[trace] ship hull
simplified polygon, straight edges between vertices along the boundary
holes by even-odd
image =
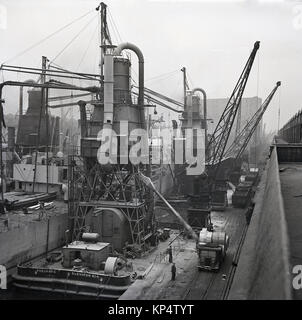
[[[13,284],[16,288],[29,291],[42,291],[55,294],[60,294],[70,296],[77,296],[83,298],[109,299],[112,300],[117,299],[128,289],[131,284],[131,280],[130,275],[119,276],[79,271],[59,269],[53,269],[18,266],[17,270],[17,274],[13,275]]]
[[[43,255],[47,250],[53,250],[60,247],[65,244],[66,240],[65,241],[66,236],[65,232],[68,228],[67,223],[67,209],[58,207],[54,211],[53,216],[43,217],[39,222],[37,219],[37,214],[32,214],[20,216],[20,215],[14,213],[8,214],[9,224],[9,228],[0,232],[0,264],[5,266],[10,280],[10,276],[14,271],[18,264],[24,263]]]

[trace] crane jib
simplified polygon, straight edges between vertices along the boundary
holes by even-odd
[[[214,181],[220,165],[221,161],[222,160],[228,139],[233,126],[234,120],[241,102],[242,96],[244,92],[256,54],[260,46],[260,42],[256,41],[254,45],[253,49],[248,59],[237,83],[233,91],[223,112],[206,149],[206,153],[208,162],[213,165],[213,168],[211,174],[213,181]]]
[[[223,158],[231,157],[236,159],[240,158],[242,154],[246,148],[250,140],[262,118],[274,95],[281,83],[279,80],[271,92],[260,107],[236,137],[232,144],[225,153]]]

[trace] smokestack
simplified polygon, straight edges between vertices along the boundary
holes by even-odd
[[[80,115],[81,133],[81,137],[87,137],[88,134],[87,129],[87,125],[86,108],[86,102],[81,100],[77,102],[78,103],[80,111]],[[62,144],[63,146],[63,141]]]
[[[111,50],[107,50],[107,51],[104,56],[104,129],[111,128],[112,128],[113,120],[113,97],[114,87],[113,66],[113,55],[111,52]]]
[[[23,88],[24,87],[20,86],[19,97],[19,116],[23,115]]]
[[[15,149],[15,127],[8,127],[8,148],[11,152],[12,151]]]
[[[19,97],[19,116],[23,115],[23,88],[24,90],[23,86],[20,86]],[[33,81],[35,80],[29,79],[23,82],[27,83],[31,83],[35,84],[37,82]]]

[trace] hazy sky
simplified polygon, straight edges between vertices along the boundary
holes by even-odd
[[[106,0],[110,14],[108,18],[110,31],[115,43],[123,41],[131,42],[139,46],[145,57],[145,70],[146,86],[178,99],[182,99],[182,74],[179,70],[184,66],[188,69],[190,87],[201,87],[205,89],[209,98],[222,98],[230,95],[256,40],[261,40],[259,49],[244,96],[249,97],[258,95],[263,99],[267,96],[278,80],[282,81],[281,91],[276,95],[264,117],[268,130],[277,129],[279,100],[281,108],[281,126],[301,108],[302,92],[301,88],[302,80],[301,64],[302,54],[302,1],[244,1],[166,0]],[[59,65],[75,70],[91,72],[97,72],[98,56],[97,28],[98,24],[97,13],[94,9],[99,1],[89,0],[42,0],[0,0],[0,35],[1,39],[0,62],[6,61],[68,23],[92,10],[88,15],[56,35],[24,54],[6,63],[11,64],[39,67],[41,63],[41,56],[45,55],[51,60],[84,28],[83,32],[53,61]],[[5,90],[6,111],[16,113],[18,108],[16,90]],[[137,79],[136,72],[136,59],[133,55],[133,79]],[[12,76],[0,74],[0,80],[12,79]],[[151,78],[167,73],[171,74],[155,80]],[[20,80],[26,79],[20,74],[14,78]]]

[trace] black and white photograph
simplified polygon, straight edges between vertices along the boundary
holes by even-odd
[[[144,317],[180,317],[201,316],[202,300],[210,300],[226,305],[235,301],[298,300],[302,298],[302,0],[122,0],[0,0],[0,254],[0,306],[17,300],[96,301],[96,306],[104,304],[101,319],[140,319]]]

